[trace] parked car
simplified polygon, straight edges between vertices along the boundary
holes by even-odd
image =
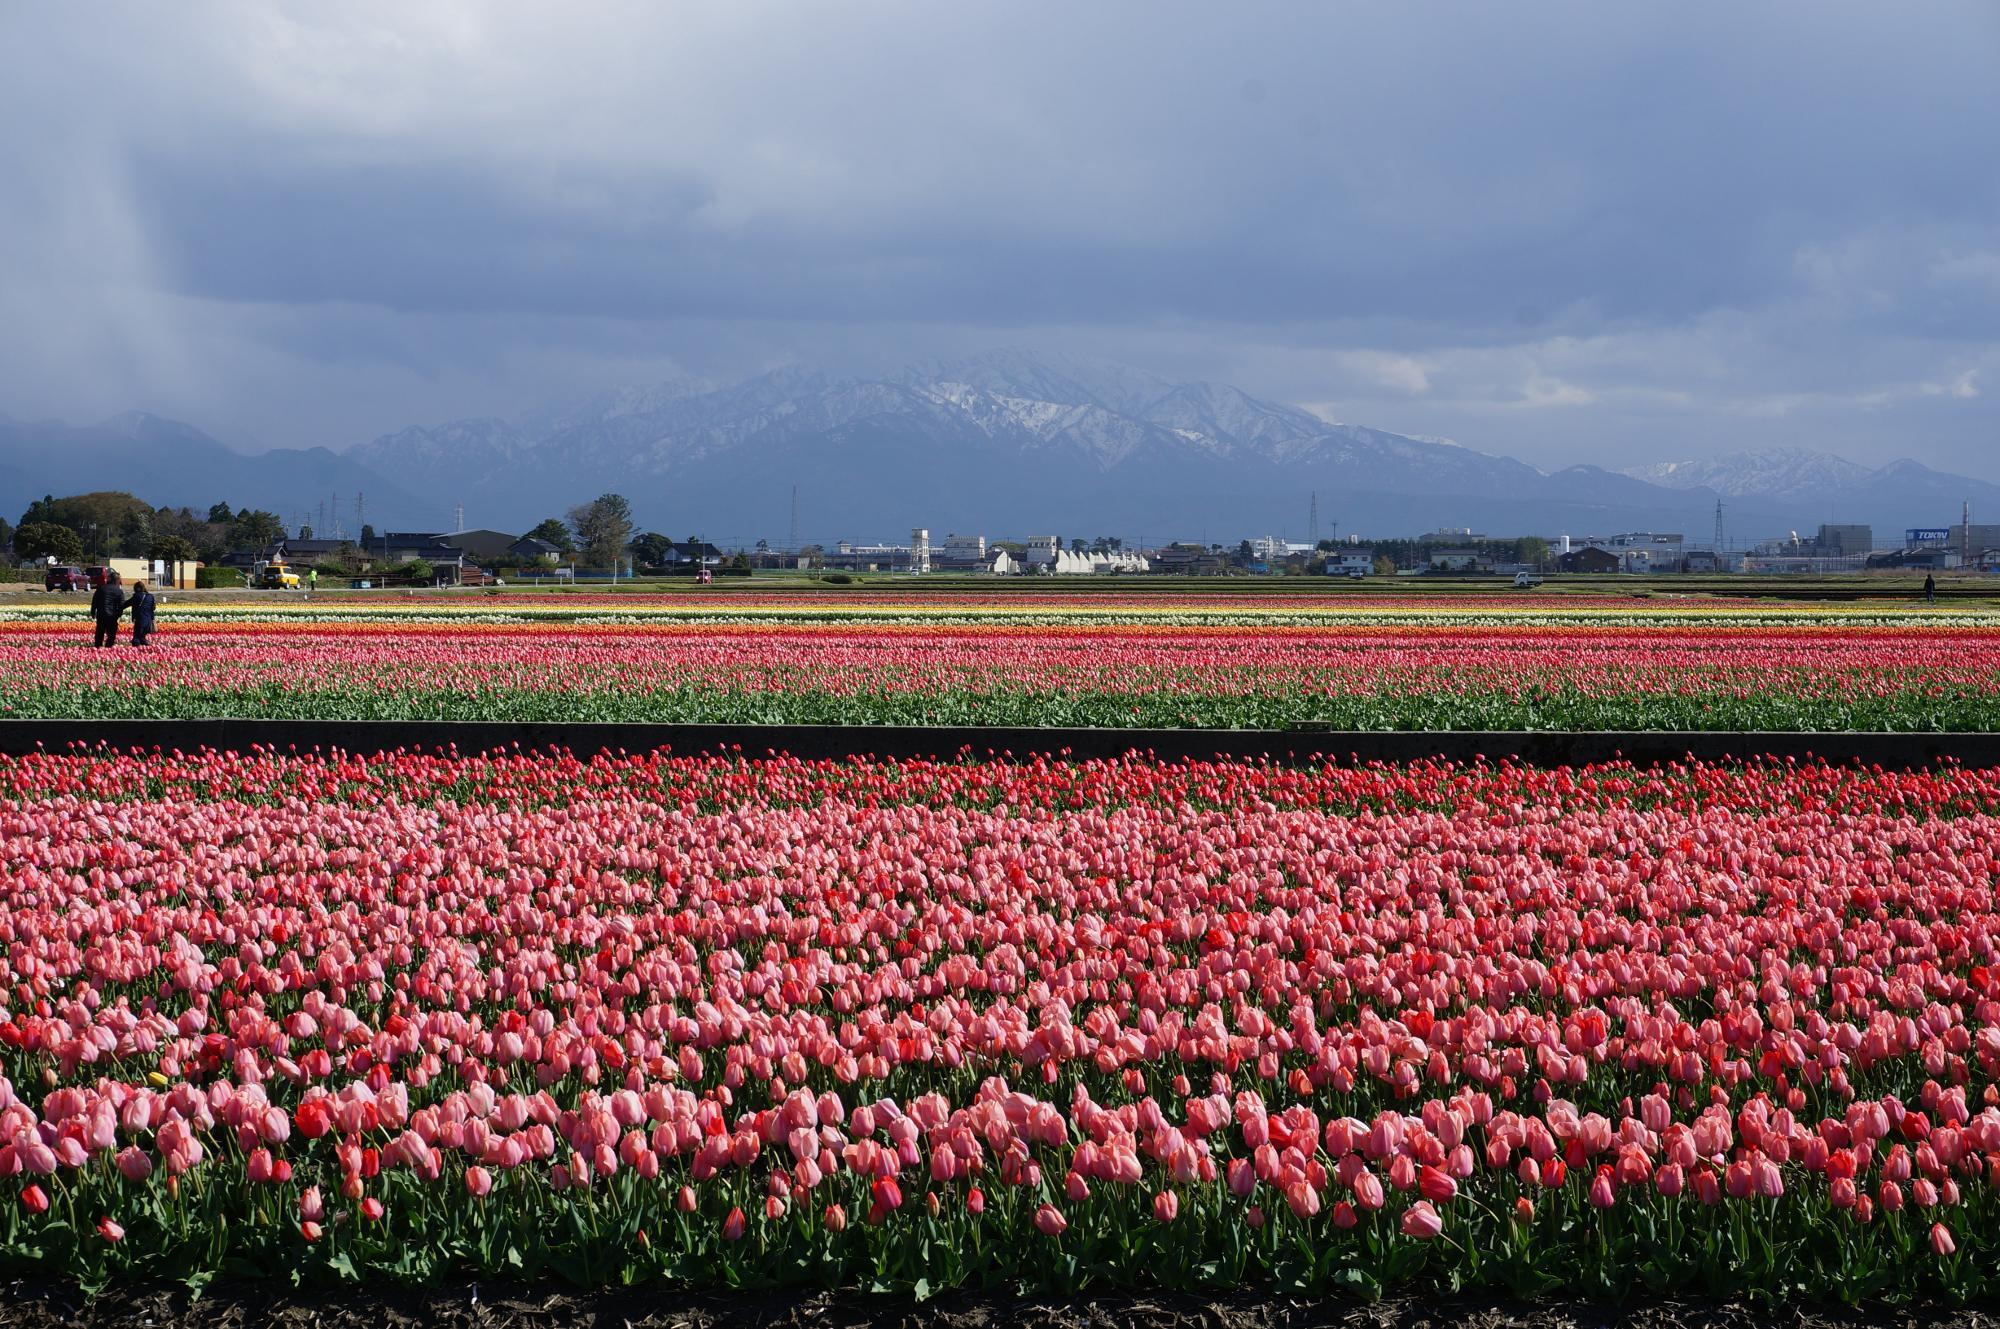
[[[96,590],[104,585],[111,572],[110,567],[103,565],[94,565],[83,568],[89,589]]]
[[[273,563],[267,565],[259,572],[255,583],[257,587],[265,589],[298,589],[300,585],[299,575],[283,564]]]
[[[75,592],[92,589],[92,583],[82,567],[74,565],[56,565],[48,568],[45,578],[45,589],[49,591]]]
[[[1525,572],[1515,574],[1513,582],[1514,587],[1524,589],[1538,587],[1544,583],[1544,579],[1541,575]]]

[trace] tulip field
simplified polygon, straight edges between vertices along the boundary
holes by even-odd
[[[1983,605],[1932,608],[1896,603],[1742,605],[1620,598],[1135,595],[1014,595],[1004,596],[587,597],[504,595],[458,599],[208,601],[169,597],[152,647],[98,652],[74,607],[0,606],[0,717],[192,717],[1075,726],[1085,727],[1556,730],[2000,730],[2000,614]]]
[[[1433,763],[1345,770],[1221,762],[806,762],[784,758],[96,753],[1,761],[0,1266],[81,1283],[264,1276],[317,1284],[483,1278],[870,1289],[1183,1287],[1618,1295],[1652,1289],[1850,1300],[1990,1297],[2000,1281],[2000,775],[1954,768],[1902,774],[1803,763],[1537,769]]]

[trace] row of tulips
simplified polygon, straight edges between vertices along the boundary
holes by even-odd
[[[2000,1247],[2000,776],[1954,769],[1906,775],[1801,764],[1533,770],[1438,764],[1336,771],[1231,763],[808,763],[789,759],[200,755],[34,757],[0,762],[0,1264],[82,1280],[263,1271],[311,1281],[472,1273],[719,1285],[1268,1285],[1357,1291],[1478,1285],[1607,1294],[1648,1287],[1845,1298],[1991,1294]]]
[[[95,651],[82,631],[41,622],[0,625],[0,715],[19,717],[248,717],[360,719],[557,720],[1281,728],[1304,722],[1356,729],[1986,730],[2000,728],[2000,627],[1505,625],[1218,627],[1168,621],[1139,625],[871,624],[526,624],[467,619],[440,624],[164,622],[147,650]]]
[[[1670,596],[1429,592],[1418,586],[1395,593],[1329,592],[1317,585],[1191,593],[1167,587],[1136,592],[1033,582],[982,594],[879,585],[844,592],[791,589],[776,593],[744,587],[665,594],[483,591],[432,594],[167,596],[161,614],[177,622],[324,625],[348,622],[429,623],[872,622],[1106,626],[1170,622],[1221,626],[1414,625],[1445,623],[1472,626],[1599,624],[1946,626],[1993,625],[1993,605],[1980,600],[1928,606],[1911,598],[1810,602]],[[0,624],[74,621],[88,614],[73,598],[53,597],[0,604]]]

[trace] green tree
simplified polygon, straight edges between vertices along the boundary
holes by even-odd
[[[0,546],[4,546],[10,543],[14,533],[14,527],[3,518],[0,518]]]
[[[128,519],[139,513],[150,519],[152,507],[125,491],[94,491],[60,498],[46,497],[31,505],[21,524],[50,523],[66,527],[76,533],[83,545],[86,557],[109,555],[120,548]]]
[[[630,547],[633,558],[640,564],[650,566],[662,566],[669,560],[673,546],[671,539],[656,532],[645,532],[633,538]]]
[[[228,502],[217,502],[210,507],[207,517],[208,522],[219,525],[230,525],[237,519]]]
[[[361,549],[365,551],[369,545],[376,537],[376,533],[372,524],[363,524],[360,531],[359,541]]]
[[[154,560],[175,563],[194,561],[198,559],[198,551],[193,544],[184,538],[176,535],[158,536],[152,543],[146,556]]]
[[[272,544],[284,538],[285,532],[281,519],[275,514],[267,511],[247,509],[237,513],[230,527],[230,540],[238,546],[259,547]]]
[[[611,567],[621,558],[632,537],[634,526],[629,502],[622,495],[607,493],[588,503],[572,509],[568,519],[587,564],[598,567]]]
[[[1374,564],[1374,571],[1376,575],[1387,576],[1394,576],[1397,570],[1397,565],[1393,559],[1385,554],[1376,556]]]
[[[141,508],[127,513],[120,524],[116,551],[121,555],[131,557],[142,557],[152,544],[155,535],[152,511]]]
[[[70,527],[47,521],[23,522],[15,533],[16,553],[25,560],[37,560],[53,557],[56,562],[70,564],[81,563],[85,556],[82,539]]]
[[[544,520],[527,532],[524,538],[540,540],[553,546],[567,554],[575,553],[576,544],[569,527],[560,519],[553,517]]]
[[[313,528],[308,524],[302,524],[299,528],[297,538],[301,540],[310,540],[314,538]]]

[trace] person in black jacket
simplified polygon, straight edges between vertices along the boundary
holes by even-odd
[[[96,628],[96,647],[115,647],[120,617],[124,609],[125,599],[119,575],[115,572],[107,571],[104,582],[92,596],[92,607]]]
[[[132,642],[134,646],[145,646],[154,628],[154,621],[156,600],[149,590],[146,582],[142,580],[135,583],[129,604],[132,621]]]
[[[1926,603],[1934,603],[1936,598],[1936,584],[1934,576],[1927,574],[1923,587],[1923,591]]]

